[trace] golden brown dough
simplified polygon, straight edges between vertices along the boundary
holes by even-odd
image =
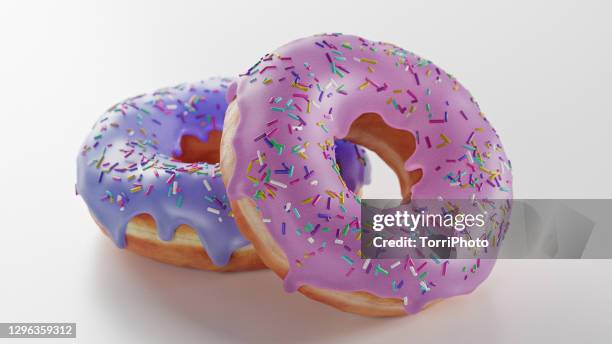
[[[252,245],[245,246],[235,251],[232,255],[228,264],[221,267],[214,265],[201,243],[196,233],[190,226],[183,225],[178,228],[172,241],[163,241],[158,238],[155,223],[152,217],[146,214],[142,214],[135,217],[129,222],[126,232],[126,249],[140,255],[157,261],[182,267],[186,267],[204,270],[223,272],[244,271],[262,269],[266,267],[256,253]],[[107,230],[100,226],[103,232],[107,235]]]

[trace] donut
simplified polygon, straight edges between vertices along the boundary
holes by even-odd
[[[496,259],[449,259],[445,261],[407,256],[403,259],[364,259],[360,253],[361,218],[359,197],[349,190],[325,155],[330,153],[326,143],[337,138],[359,144],[376,153],[397,175],[403,201],[428,200],[472,200],[473,206],[489,199],[508,200],[512,198],[511,163],[507,158],[498,136],[470,94],[455,78],[427,60],[392,44],[341,34],[325,34],[296,40],[264,56],[232,85],[221,145],[221,168],[231,204],[240,230],[253,244],[265,264],[284,280],[284,289],[290,292],[297,290],[306,296],[344,311],[369,316],[397,316],[415,313],[442,299],[469,293],[488,277]],[[503,208],[487,210],[492,221],[490,233],[500,242],[507,228],[511,205]],[[251,182],[259,177],[261,164],[273,167],[273,179],[288,186],[268,195],[268,186]],[[291,178],[281,172],[289,165],[302,173]],[[277,128],[279,133],[270,139],[266,133]]]
[[[237,271],[258,269],[265,267],[250,244],[237,229],[220,175],[219,148],[222,128],[227,102],[225,97],[232,78],[212,78],[191,84],[183,84],[130,98],[113,106],[98,119],[87,137],[77,158],[77,191],[86,203],[92,216],[103,232],[111,238],[117,246],[156,260],[175,265],[214,271]],[[369,177],[369,165],[364,150],[349,142],[338,142],[339,164],[348,167],[341,172],[352,184],[353,190],[359,190]]]

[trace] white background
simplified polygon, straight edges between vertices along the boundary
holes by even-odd
[[[516,198],[610,198],[612,194],[611,112],[612,44],[611,6],[605,1],[480,1],[467,3],[463,1],[273,1],[199,1],[143,1],[57,2],[3,1],[0,5],[0,207],[0,321],[53,321],[78,322],[78,340],[87,343],[137,342],[284,341],[331,341],[352,343],[379,340],[420,343],[448,341],[467,342],[611,342],[610,309],[612,302],[612,261],[500,261],[490,278],[472,295],[449,300],[415,316],[396,319],[371,319],[345,314],[297,295],[283,293],[280,281],[269,271],[239,274],[216,274],[165,266],[117,249],[96,228],[81,199],[74,195],[76,155],[89,128],[108,106],[127,97],[185,81],[243,72],[262,55],[295,38],[322,32],[346,32],[395,43],[430,59],[455,75],[475,96],[501,136],[514,167]],[[377,160],[374,170],[374,184],[365,191],[367,196],[388,198],[398,195],[390,173]]]

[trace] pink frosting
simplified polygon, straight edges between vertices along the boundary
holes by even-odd
[[[412,188],[412,199],[474,199],[476,204],[479,200],[512,198],[511,165],[504,152],[498,136],[468,91],[451,76],[429,61],[391,44],[366,40],[355,36],[334,34],[314,36],[294,41],[267,55],[240,77],[236,91],[241,118],[233,143],[237,159],[235,173],[228,187],[229,197],[234,200],[248,197],[254,199],[268,229],[288,258],[290,268],[285,280],[286,290],[292,291],[304,284],[345,291],[366,291],[379,296],[403,299],[407,313],[416,312],[433,300],[469,293],[485,280],[494,266],[494,259],[460,259],[444,261],[412,258],[363,260],[359,255],[360,201],[343,183],[336,170],[333,154],[326,142],[346,136],[353,121],[363,113],[378,113],[389,126],[411,132],[417,140],[416,151],[405,163],[405,170],[422,169],[423,177]],[[491,208],[488,214],[494,219],[491,234],[498,235],[507,229],[509,212]],[[272,172],[266,176],[258,172],[262,163],[270,166]]]

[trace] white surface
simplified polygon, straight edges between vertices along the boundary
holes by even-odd
[[[610,3],[602,1],[499,2],[482,1],[468,5],[461,2],[351,2],[313,1],[301,2],[175,1],[160,3],[152,1],[48,2],[13,1],[0,3],[0,130],[2,198],[0,253],[0,321],[78,321],[78,340],[87,343],[132,342],[289,341],[332,341],[352,343],[385,339],[407,342],[610,342],[609,309],[612,304],[612,261],[501,261],[488,281],[472,295],[447,301],[413,317],[385,320],[349,316],[295,294],[284,294],[279,280],[269,272],[221,275],[164,266],[114,248],[97,230],[80,198],[74,196],[76,154],[92,123],[108,106],[124,98],[164,86],[215,75],[234,75],[245,70],[265,53],[294,38],[326,31],[340,31],[393,42],[428,58],[454,74],[474,94],[500,134],[514,165],[515,197],[610,198],[612,158],[609,134],[612,123],[609,98],[612,73]],[[381,164],[375,163],[374,184],[365,193],[372,197],[394,197],[397,193]]]

